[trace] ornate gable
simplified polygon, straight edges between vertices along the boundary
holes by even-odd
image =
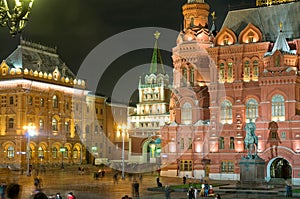
[[[239,36],[238,40],[240,44],[246,43],[250,43],[261,42],[262,40],[262,34],[260,30],[255,26],[253,24],[249,23],[241,32],[239,35]]]
[[[9,66],[5,63],[7,62],[3,61],[2,62],[0,66],[0,74],[3,76],[7,75],[9,71]]]
[[[224,27],[217,35],[215,39],[214,45],[217,46],[231,45],[237,42],[237,38],[234,32],[228,28],[226,27]]]

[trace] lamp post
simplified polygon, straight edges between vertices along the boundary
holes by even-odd
[[[10,31],[10,34],[14,37],[16,34],[21,32],[25,27],[27,21],[29,20],[29,16],[34,0],[14,0],[14,3],[9,3],[12,1],[4,0],[0,0],[0,25],[4,27],[8,27]]]
[[[118,130],[121,131],[122,141],[122,158],[121,156],[122,160],[122,178],[124,181],[125,177],[125,136],[127,133],[127,129],[126,125],[122,125],[122,127],[118,126]]]
[[[31,175],[30,170],[30,160],[31,156],[30,151],[30,137],[35,135],[35,132],[36,126],[35,126],[31,123],[30,122],[28,126],[23,126],[23,129],[26,130],[27,136],[27,147],[26,151],[27,157],[27,166],[26,175],[29,176]]]

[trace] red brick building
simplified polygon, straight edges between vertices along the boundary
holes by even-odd
[[[161,129],[163,150],[161,155],[162,161],[162,175],[171,176],[178,176],[189,175],[190,177],[201,178],[206,176],[212,179],[240,180],[238,161],[246,154],[244,143],[245,133],[244,126],[251,120],[256,122],[256,134],[259,140],[257,150],[259,156],[265,160],[265,175],[266,179],[278,178],[291,180],[292,184],[300,184],[300,104],[299,85],[300,79],[298,73],[299,69],[300,39],[298,24],[300,19],[299,12],[300,2],[296,2],[265,7],[260,7],[231,11],[227,15],[220,31],[216,33],[214,24],[209,24],[210,7],[202,0],[190,0],[183,6],[184,26],[177,39],[177,45],[173,49],[174,76],[173,89],[170,101],[170,113],[171,123]]]

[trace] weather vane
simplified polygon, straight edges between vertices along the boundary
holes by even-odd
[[[216,15],[214,10],[211,14],[213,20],[217,19],[216,18]]]

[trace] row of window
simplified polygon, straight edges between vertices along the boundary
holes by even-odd
[[[283,96],[278,94],[277,94],[272,97],[271,103],[271,111],[272,109],[271,116],[271,120],[274,121],[284,121],[285,119],[285,100]],[[232,104],[230,100],[225,100],[221,103],[220,112],[220,122],[223,124],[232,124],[233,122]],[[255,120],[258,116],[258,103],[255,99],[251,98],[246,101],[246,121],[253,120]],[[192,106],[190,103],[186,102],[187,103],[184,103],[181,109],[181,123],[184,124],[192,124]]]
[[[222,161],[220,166],[221,168],[220,167],[221,172],[226,173],[233,173],[234,171],[234,162],[232,161]],[[193,169],[193,161],[191,160],[181,160],[180,163],[179,167],[180,171],[192,171]]]

